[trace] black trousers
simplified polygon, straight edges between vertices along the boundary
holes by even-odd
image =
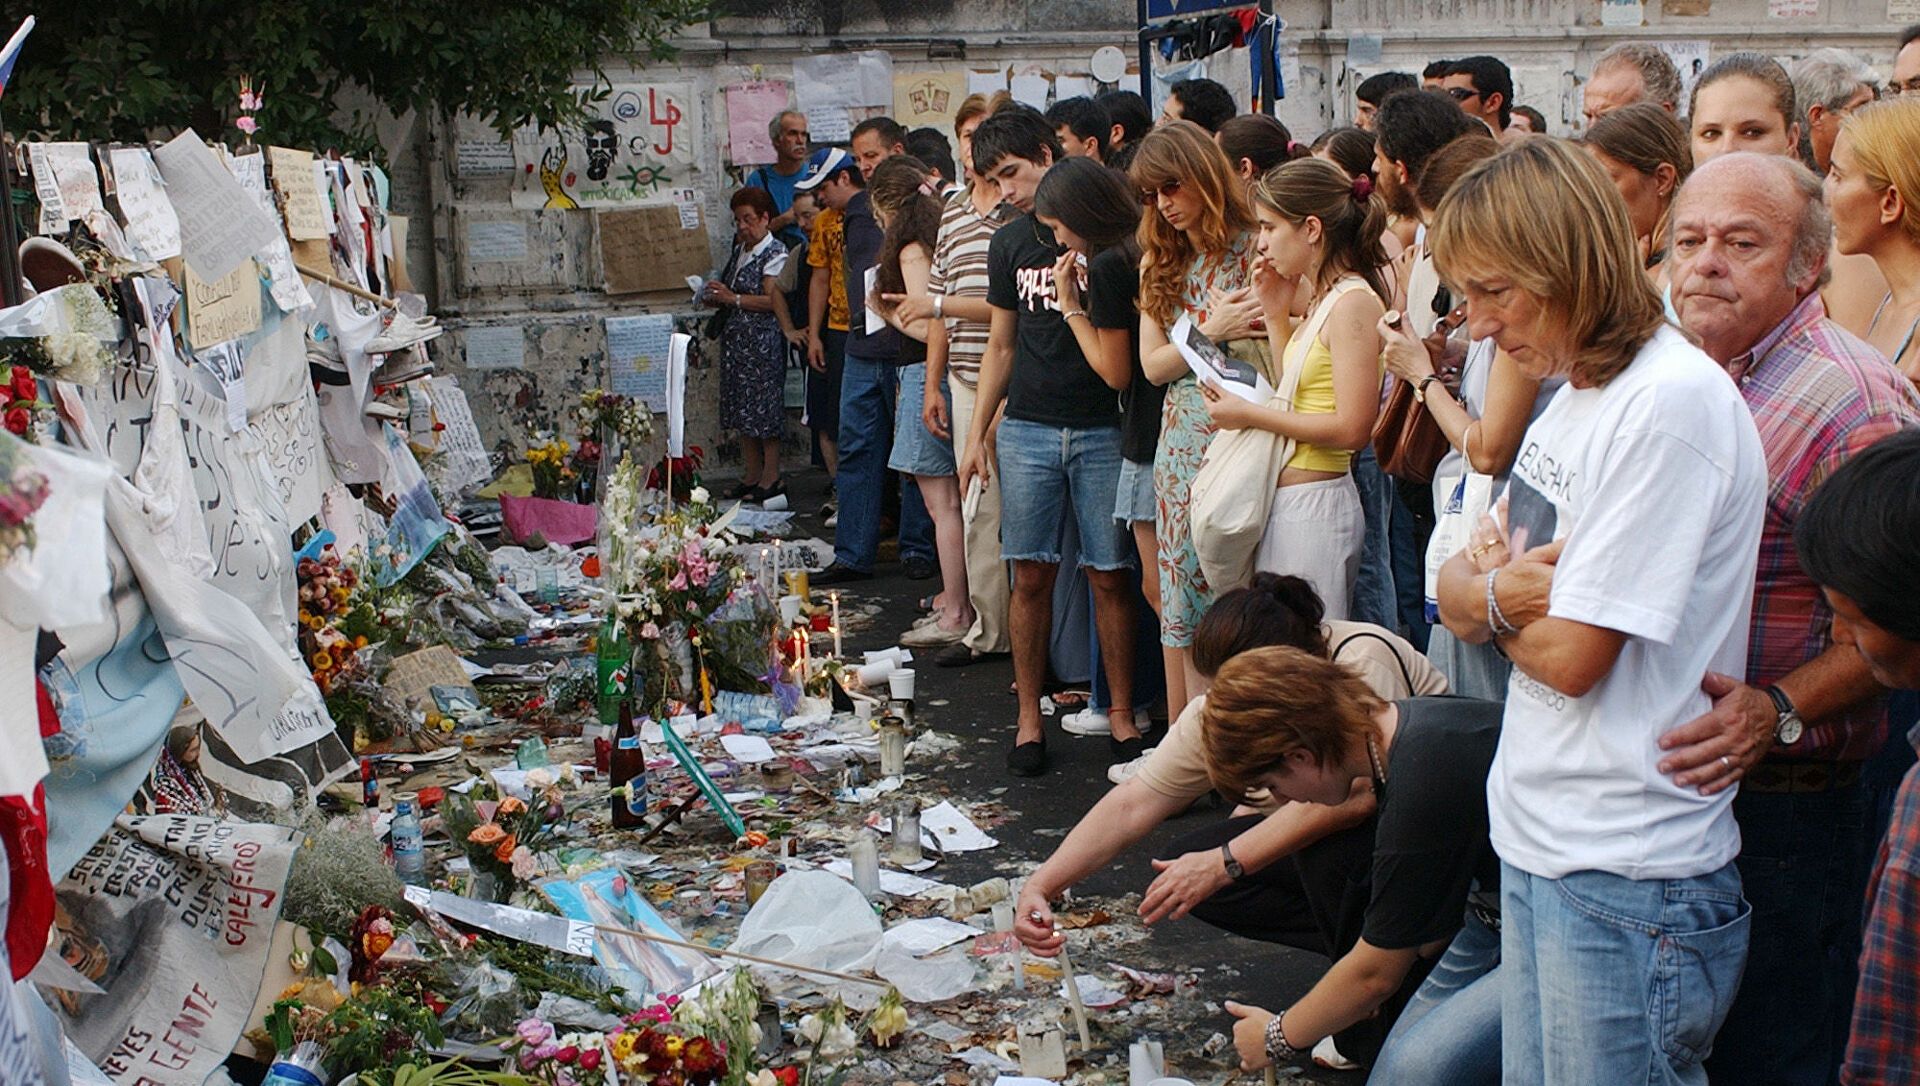
[[[1219,891],[1190,911],[1189,915],[1239,936],[1315,952],[1335,961],[1351,950],[1360,938],[1371,890],[1375,819],[1370,819],[1321,839]],[[1416,990],[1433,963],[1423,960],[1412,970],[1398,992],[1372,1017],[1336,1034],[1334,1043],[1345,1057],[1371,1065],[1404,1004]],[[1188,852],[1213,851],[1261,821],[1262,815],[1243,815],[1218,822],[1172,841],[1161,859],[1172,859]]]

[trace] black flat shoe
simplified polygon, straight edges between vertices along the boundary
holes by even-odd
[[[1049,766],[1044,736],[1041,740],[1019,743],[1008,752],[1006,760],[1008,771],[1013,775],[1021,777],[1037,777],[1043,775]]]
[[[1109,739],[1110,764],[1123,764],[1133,761],[1145,753],[1148,745],[1144,736],[1137,736],[1127,739]]]
[[[859,570],[849,566],[836,563],[826,569],[810,576],[809,583],[814,586],[828,586],[870,580],[874,577],[871,572]]]

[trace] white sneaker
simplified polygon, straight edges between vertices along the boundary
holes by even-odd
[[[1323,1068],[1346,1071],[1364,1069],[1364,1065],[1346,1058],[1336,1049],[1333,1036],[1327,1036],[1314,1046],[1311,1057],[1315,1064]]]
[[[1107,771],[1107,776],[1111,783],[1116,785],[1123,784],[1139,772],[1150,756],[1150,753],[1128,762],[1110,765]]]
[[[825,518],[823,522],[823,527],[828,528],[836,528],[839,521],[837,509],[833,514]]]
[[[934,621],[917,625],[907,631],[900,637],[898,642],[901,646],[914,649],[943,647],[963,640],[967,632],[967,628],[950,630],[941,626],[936,613],[933,617]]]
[[[1107,736],[1112,734],[1110,720],[1107,713],[1090,708],[1077,712],[1068,714],[1061,718],[1061,727],[1069,734],[1081,736]]]

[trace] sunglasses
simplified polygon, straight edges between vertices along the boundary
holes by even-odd
[[[1480,97],[1480,92],[1471,88],[1459,87],[1446,88],[1446,93],[1457,101],[1465,101]]]
[[[1920,76],[1908,80],[1903,83],[1890,80],[1885,89],[1885,93],[1889,96],[1920,93]]]
[[[1163,183],[1156,188],[1143,189],[1140,194],[1143,204],[1151,205],[1160,197],[1172,197],[1181,191],[1184,182],[1178,179],[1173,179]]]

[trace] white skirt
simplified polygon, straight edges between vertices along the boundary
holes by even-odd
[[[1361,556],[1365,532],[1364,510],[1351,474],[1338,478],[1277,488],[1256,558],[1257,571],[1302,577],[1312,586],[1324,604],[1327,620],[1348,620],[1351,594]]]

